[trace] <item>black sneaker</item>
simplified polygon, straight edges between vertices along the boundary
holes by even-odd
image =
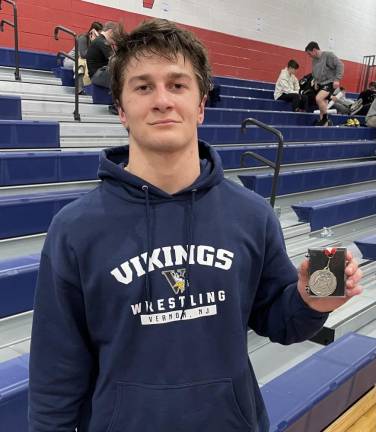
[[[111,104],[113,105],[109,105],[108,108],[109,112],[114,115],[118,115],[118,110],[116,106],[117,105]]]

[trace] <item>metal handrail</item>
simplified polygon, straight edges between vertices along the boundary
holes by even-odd
[[[278,147],[277,152],[276,161],[274,162],[256,153],[251,151],[247,151],[242,154],[240,164],[242,169],[244,167],[244,159],[248,156],[252,157],[257,160],[269,166],[274,169],[274,174],[272,184],[272,189],[270,199],[270,205],[274,208],[277,189],[279,175],[283,152],[284,141],[282,133],[278,130],[260,121],[253,118],[248,118],[243,120],[241,124],[241,132],[244,133],[248,124],[253,124],[259,127],[272,133],[277,136],[278,142]]]
[[[14,29],[15,54],[15,79],[18,81],[22,80],[21,79],[19,61],[19,54],[18,31],[18,20],[17,7],[15,2],[11,0],[0,0],[0,11],[2,8],[2,1],[3,1],[13,6],[13,23],[9,21],[4,19],[0,21],[0,31],[3,32],[4,30],[4,24],[8,25]]]
[[[73,31],[65,27],[61,26],[56,26],[54,30],[54,36],[55,40],[59,40],[58,34],[60,30],[61,31],[70,35],[74,38],[75,54],[74,58],[68,54],[64,52],[59,52],[58,55],[74,60],[75,68],[75,109],[73,114],[74,116],[74,120],[81,121],[81,118],[79,112],[79,85],[78,62],[78,55],[79,57],[78,48],[78,39],[77,34]]]
[[[374,72],[376,68],[376,55],[366,55],[368,56],[363,56],[363,62],[361,66],[360,76],[359,77],[357,91],[361,92],[367,89],[368,87],[369,81],[373,80],[374,78]]]

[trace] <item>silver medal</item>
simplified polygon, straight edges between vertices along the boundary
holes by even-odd
[[[329,296],[336,290],[337,284],[337,280],[334,274],[329,270],[330,262],[333,256],[329,256],[327,265],[323,269],[315,271],[310,277],[309,282],[309,288],[314,295],[321,297],[325,297]]]

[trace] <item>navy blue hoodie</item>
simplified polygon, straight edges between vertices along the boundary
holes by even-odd
[[[225,179],[218,154],[207,144],[200,142],[201,174],[193,185],[172,196],[124,170],[128,157],[128,147],[105,150],[101,157],[99,175],[103,181],[97,188],[64,208],[53,220],[42,253],[35,304],[30,361],[30,432],[73,432],[76,427],[83,432],[263,432],[268,430],[268,418],[247,352],[247,332],[250,328],[276,342],[288,344],[305,340],[319,330],[327,317],[307,307],[297,291],[297,272],[287,256],[279,223],[268,203],[258,195]]]

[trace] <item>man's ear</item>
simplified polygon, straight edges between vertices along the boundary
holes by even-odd
[[[118,101],[117,104],[119,113],[119,117],[122,124],[127,130],[128,128],[128,123],[126,115],[123,109],[119,103]]]
[[[202,124],[204,120],[204,116],[205,106],[207,99],[207,95],[205,95],[202,99],[199,105],[199,109],[197,121],[197,124]]]

